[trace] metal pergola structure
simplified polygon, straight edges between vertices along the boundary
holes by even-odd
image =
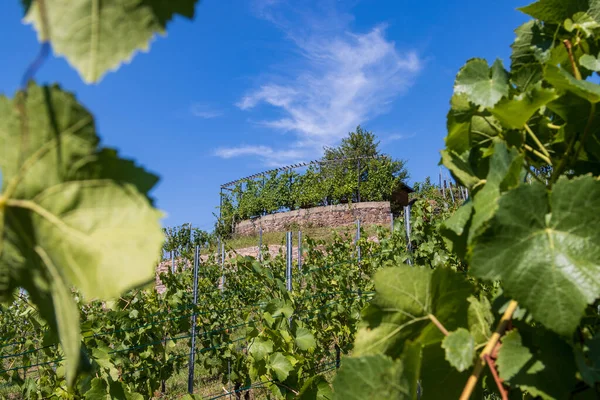
[[[376,159],[379,157],[370,157],[367,156],[363,157],[353,157],[330,160],[323,161],[317,160],[306,162],[302,162],[297,164],[293,164],[265,171],[245,177],[232,181],[226,183],[221,185],[221,189],[229,190],[228,188],[237,184],[238,183],[252,180],[259,177],[268,175],[275,172],[280,172],[288,170],[292,170],[313,165],[320,165],[334,163],[340,163],[346,161],[353,161],[355,160],[359,162],[363,159]]]
[[[266,176],[275,172],[279,173],[280,172],[306,167],[312,165],[321,165],[335,163],[339,163],[347,161],[357,161],[357,169],[360,170],[360,160],[367,159],[374,159],[383,158],[382,156],[378,157],[366,156],[361,157],[350,157],[331,160],[316,160],[294,164],[268,170],[255,174],[222,184],[220,188],[219,220],[221,218],[221,214],[223,195],[223,190],[232,191],[231,187],[239,183],[244,182],[251,181],[257,178]],[[360,202],[360,194],[358,194],[359,200]]]

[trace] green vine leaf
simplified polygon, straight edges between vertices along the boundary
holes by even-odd
[[[467,299],[469,303],[468,314],[468,318],[469,330],[475,341],[475,344],[479,344],[487,342],[492,334],[491,327],[494,321],[494,316],[491,310],[491,305],[488,299],[485,297],[478,299],[472,296]]]
[[[421,346],[417,344],[407,344],[405,351],[401,358],[395,361],[385,355],[373,355],[358,357],[344,358],[340,369],[333,383],[334,399],[339,400],[354,399],[358,400],[380,398],[406,400],[416,399],[421,366]]]
[[[473,202],[469,199],[450,217],[444,221],[440,228],[440,232],[443,236],[445,241],[451,250],[455,253],[463,260],[466,256],[468,240],[468,235],[472,221],[473,213]]]
[[[509,80],[507,72],[504,69],[501,61],[497,59],[490,69],[486,60],[482,59],[472,59],[461,69],[457,76],[454,89],[456,93],[465,93],[471,102],[486,107],[493,107],[503,97],[508,96],[509,90]]]
[[[293,369],[292,363],[280,352],[277,352],[272,354],[269,358],[269,362],[268,366],[274,371],[279,381],[285,381],[289,374]]]
[[[464,371],[472,365],[475,354],[475,342],[469,331],[463,328],[459,328],[444,338],[442,342],[442,347],[445,351],[445,358],[450,364],[460,372]]]
[[[85,393],[85,400],[106,400],[108,397],[107,388],[107,384],[103,379],[99,378],[94,378],[91,382],[91,389]]]
[[[116,0],[82,0],[74,2],[67,0],[44,0],[50,38],[55,52],[66,57],[70,64],[78,71],[85,82],[98,82],[107,71],[117,69],[122,62],[129,62],[137,50],[147,51],[151,40],[155,34],[165,34],[167,23],[177,14],[190,19],[194,17],[195,0],[135,0],[124,3]],[[25,22],[33,24],[37,31],[39,40],[44,42],[43,32],[38,2],[34,1],[25,7]]]
[[[273,343],[271,340],[265,339],[259,337],[253,340],[248,349],[249,353],[257,360],[262,360],[266,358],[269,354],[273,352]]]
[[[423,348],[422,355],[422,369],[420,377],[423,391],[422,400],[452,399],[458,399],[470,374],[470,371],[460,372],[449,363],[446,359],[446,351],[438,344],[433,344]],[[472,398],[483,398],[483,396],[477,394],[477,388],[476,393]]]
[[[433,271],[426,269],[405,267],[384,268],[375,274],[376,297],[363,312],[363,326],[357,334],[353,355],[386,354],[395,357],[400,356],[406,339],[425,345],[442,342],[443,334],[431,321],[428,315],[433,314],[447,329],[452,330],[462,326],[467,326],[466,318],[468,305],[467,298],[472,294],[472,287],[462,276],[448,269],[438,268]]]
[[[535,85],[530,87],[528,91],[515,96],[511,99],[503,98],[494,108],[490,110],[495,117],[506,127],[510,129],[522,129],[525,123],[543,106],[559,97],[553,88],[543,88],[539,82]]]
[[[515,386],[527,391],[534,396],[539,396],[547,400],[569,398],[570,393],[574,388],[577,381],[575,377],[576,370],[572,348],[551,332],[540,330],[521,332],[515,328],[504,336],[498,355],[497,364],[500,377],[511,386]]]
[[[586,305],[593,302],[600,292],[600,231],[596,228],[600,222],[600,217],[596,211],[600,206],[600,181],[590,176],[583,176],[570,180],[563,178],[559,179],[549,196],[544,186],[538,182],[506,192],[500,199],[498,208],[486,232],[475,240],[471,260],[471,271],[475,276],[489,280],[502,279],[506,293],[530,311],[533,317],[549,328],[562,335],[570,335],[575,329],[581,318]]]
[[[524,7],[518,9],[536,19],[555,24],[562,24],[567,19],[571,17],[578,12],[588,10],[588,0],[574,0],[570,1],[558,0],[540,0]]]
[[[502,192],[518,185],[520,180],[520,175],[523,165],[523,156],[514,148],[508,148],[504,142],[499,141],[494,144],[493,153],[491,157],[489,170],[484,187],[473,196],[473,204],[474,213],[469,235],[469,242],[482,230],[493,216],[498,207],[498,200]]]
[[[468,188],[471,188],[481,181],[472,169],[468,161],[469,152],[466,152],[460,155],[451,150],[441,150],[442,162],[452,173],[455,178],[462,184]]]
[[[592,71],[596,72],[600,71],[600,58],[599,60],[600,55],[600,53],[598,58],[592,55],[586,54],[582,56],[581,56],[579,61],[580,65]]]
[[[466,152],[470,147],[470,135],[471,119],[473,118],[473,114],[476,110],[474,106],[470,103],[467,95],[463,93],[459,94],[454,94],[451,100],[451,109],[448,114],[447,123],[447,128],[448,134],[445,139],[447,149],[451,150],[459,154]]]
[[[550,65],[547,65],[544,76],[548,82],[558,89],[570,92],[594,104],[600,102],[600,86],[591,82],[583,80],[578,80],[562,68]]]
[[[588,14],[584,12],[579,12],[575,14],[574,13],[573,17],[565,20],[563,25],[567,31],[572,32],[577,30],[583,33],[586,38],[588,38],[593,35],[594,30],[600,27],[600,24],[593,18]]]
[[[332,389],[330,385],[325,378],[321,375],[317,375],[308,379],[303,386],[298,395],[297,400],[333,400],[333,393]]]
[[[551,27],[547,27],[539,21],[532,20],[527,22],[519,27],[515,30],[516,36],[515,40],[511,46],[512,50],[511,59],[512,79],[515,80],[515,74],[518,74],[517,82],[519,87],[526,87],[531,83],[535,83],[542,79],[542,64],[549,59],[554,39],[554,32]]]
[[[584,381],[592,388],[598,383],[600,383],[600,335],[596,335],[595,337],[585,341],[585,348],[587,351],[587,355],[579,349],[576,349],[576,363]]]
[[[316,342],[314,337],[310,330],[304,327],[296,329],[295,342],[296,344],[301,350],[306,351],[313,350],[316,346]]]
[[[58,333],[67,359],[67,378],[72,384],[80,356],[79,311],[73,300],[72,287],[76,287],[86,299],[110,299],[131,288],[153,281],[156,258],[163,240],[159,222],[161,214],[150,205],[146,194],[139,191],[134,183],[155,178],[140,168],[131,168],[129,176],[110,177],[110,169],[104,170],[97,147],[98,142],[92,116],[69,94],[56,87],[41,87],[31,84],[26,99],[20,92],[15,100],[0,97],[0,168],[3,180],[0,201],[0,270],[9,272],[8,281],[0,286],[0,296],[7,297],[15,287],[24,287],[38,306],[42,315]]]

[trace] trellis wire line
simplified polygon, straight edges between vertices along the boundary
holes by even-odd
[[[177,320],[187,318],[193,314],[187,314],[182,316],[170,318],[158,321],[151,322],[144,324],[135,326],[130,328],[116,329],[112,331],[101,333],[94,334],[86,336],[83,336],[84,340],[86,338],[99,337],[117,333],[130,332],[142,328],[159,324],[165,322]]]
[[[58,344],[54,343],[56,344],[53,344],[37,348],[25,351],[24,352],[0,356],[0,359],[5,359],[17,357],[32,353],[48,348],[57,346]]]
[[[64,358],[59,358],[61,359],[57,359],[50,361],[35,364],[25,365],[20,366],[2,370],[0,370],[0,373],[8,372],[17,370],[22,369],[27,369],[45,365],[52,364],[52,363],[56,364],[59,362],[64,360]]]
[[[209,397],[208,400],[213,400],[221,398],[233,394],[252,389],[252,388],[263,387],[268,383],[270,383],[274,381],[272,379],[271,381],[254,383],[250,385],[233,391],[229,391],[225,393],[217,395],[213,395],[213,397]]]
[[[266,384],[271,383],[278,385],[278,381],[271,380],[266,382],[258,382],[242,388],[217,395],[213,395],[213,397],[209,397],[208,400],[213,400],[225,397],[225,396],[229,396],[233,394],[259,387],[264,387]],[[335,366],[320,370],[319,369],[324,366],[333,364],[337,361],[333,361],[332,363],[324,364],[318,366],[313,372],[318,375],[327,372],[336,368]]]

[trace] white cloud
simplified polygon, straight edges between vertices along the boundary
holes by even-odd
[[[221,116],[225,113],[220,110],[216,110],[207,105],[201,104],[196,103],[191,106],[190,111],[192,115],[201,118],[207,119],[216,118]]]
[[[396,134],[391,134],[387,136],[382,139],[382,143],[389,143],[397,141],[402,140],[408,139],[416,136],[417,135],[415,133],[407,134],[394,133]]]
[[[280,75],[272,75],[255,89],[244,95],[236,105],[249,113],[265,103],[281,112],[278,117],[259,121],[262,125],[294,135],[295,139],[287,150],[308,158],[319,157],[324,146],[333,146],[357,126],[380,114],[387,112],[391,101],[407,91],[422,68],[424,63],[414,50],[400,50],[394,41],[387,39],[385,25],[378,26],[365,33],[353,33],[347,30],[352,17],[338,12],[334,7],[320,7],[324,4],[335,4],[323,0],[319,5],[319,11],[325,10],[319,18],[309,11],[294,9],[290,12],[281,6],[292,4],[283,0],[255,0],[259,16],[277,25],[297,48],[299,55],[298,59],[287,61]],[[280,154],[274,150],[272,154]]]
[[[223,159],[227,159],[244,156],[257,156],[261,158],[266,165],[273,167],[278,167],[298,162],[302,160],[306,153],[294,149],[282,150],[275,150],[271,147],[262,145],[243,145],[236,147],[230,147],[220,148],[215,151],[215,155]]]

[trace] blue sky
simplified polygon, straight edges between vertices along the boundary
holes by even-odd
[[[439,156],[445,134],[445,118],[456,72],[470,57],[501,58],[508,65],[514,29],[528,18],[515,9],[529,3],[525,0],[479,0],[410,2],[402,0],[206,0],[197,6],[195,21],[177,18],[170,24],[167,37],[158,37],[148,53],[141,53],[115,73],[107,74],[99,84],[86,86],[63,58],[51,58],[37,75],[38,82],[57,82],[73,93],[95,114],[103,145],[113,147],[162,177],[153,194],[166,214],[164,226],[190,222],[203,229],[211,229],[217,210],[220,184],[279,165],[318,158],[324,145],[334,145],[358,124],[378,135],[384,152],[406,160],[412,182],[437,175]],[[0,14],[0,55],[0,93],[13,97],[23,73],[39,49],[32,27],[21,24],[22,12],[17,0],[5,1]]]

